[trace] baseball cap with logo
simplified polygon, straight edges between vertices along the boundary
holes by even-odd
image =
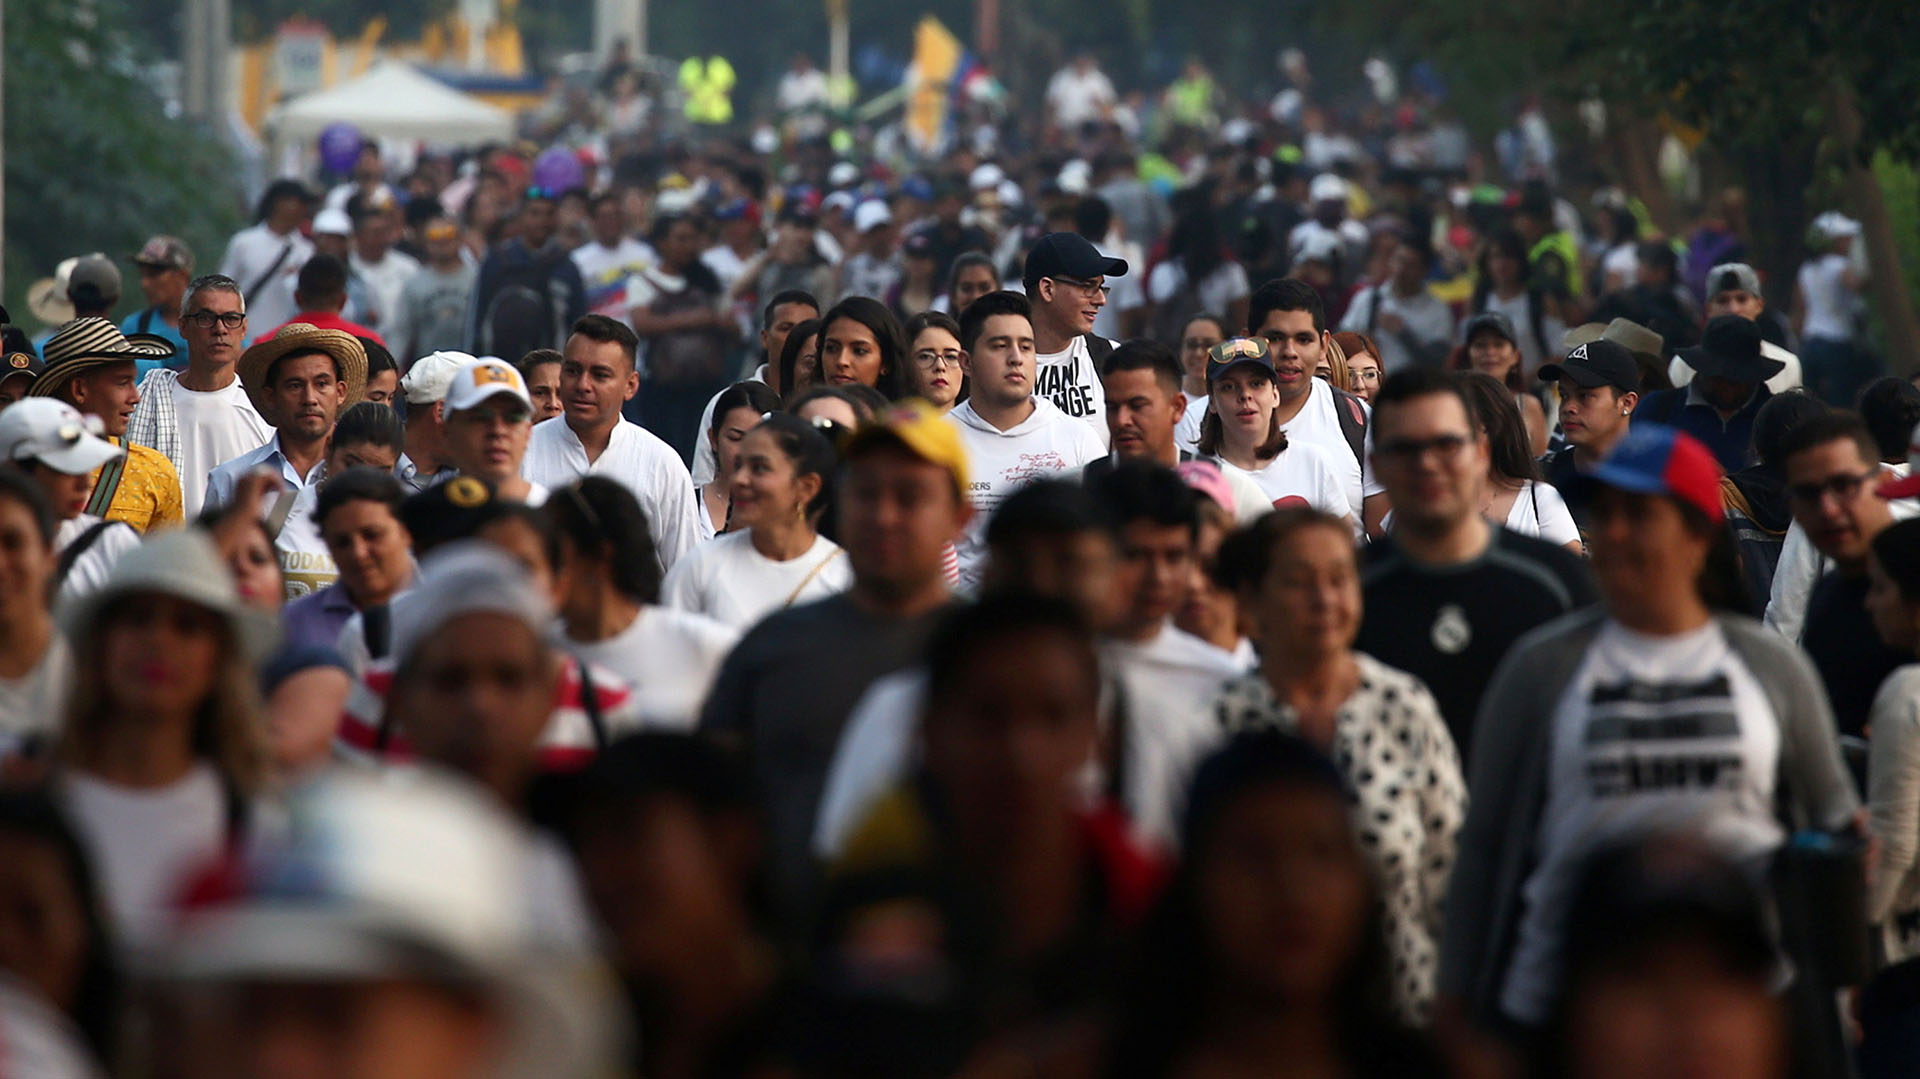
[[[1270,379],[1274,378],[1275,372],[1268,344],[1264,339],[1251,337],[1236,337],[1223,341],[1209,349],[1207,380],[1210,385],[1235,368],[1244,365],[1256,367]]]
[[[191,274],[194,264],[192,252],[183,241],[175,237],[163,235],[156,235],[148,240],[130,259],[135,265],[160,269],[177,269]]]
[[[445,411],[449,413],[470,409],[497,395],[505,395],[516,399],[531,412],[532,401],[520,372],[503,360],[490,357],[463,364],[454,370],[444,395]]]
[[[400,382],[401,393],[409,404],[432,404],[442,401],[446,395],[456,372],[464,365],[477,361],[471,354],[444,349],[415,360]]]
[[[961,496],[965,497],[970,482],[966,451],[955,426],[926,401],[911,399],[899,403],[880,413],[860,428],[848,442],[842,457],[850,462],[878,446],[897,446],[928,462],[942,467],[950,473]]]
[[[84,416],[67,403],[49,397],[27,397],[0,412],[0,460],[13,461],[32,460],[67,475],[85,474],[122,455],[123,450],[101,437],[98,418]]]
[[[1539,373],[1540,380],[1550,383],[1569,380],[1584,388],[1611,386],[1622,392],[1640,392],[1639,368],[1631,352],[1621,344],[1601,338],[1571,348],[1561,363],[1542,366]]]
[[[1666,424],[1635,424],[1616,447],[1584,481],[1633,493],[1665,495],[1691,506],[1716,522],[1723,520],[1720,486],[1723,473],[1714,455],[1696,438]]]

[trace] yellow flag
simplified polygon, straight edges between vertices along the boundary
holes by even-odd
[[[926,15],[916,27],[914,57],[911,72],[911,92],[907,107],[906,127],[909,135],[920,149],[930,149],[937,143],[944,126],[948,104],[950,83],[961,62],[963,49],[959,40],[935,17]]]

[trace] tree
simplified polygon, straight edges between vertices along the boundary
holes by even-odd
[[[120,261],[153,233],[165,232],[186,239],[204,266],[217,262],[223,243],[242,217],[231,157],[217,141],[170,117],[134,61],[123,0],[70,3],[34,0],[26,13],[9,12],[5,74],[6,279],[8,307],[24,321],[22,298],[30,281],[51,274],[58,260],[97,249]]]

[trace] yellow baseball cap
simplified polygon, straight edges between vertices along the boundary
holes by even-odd
[[[919,399],[910,399],[894,404],[863,425],[848,442],[843,455],[848,460],[852,460],[871,447],[882,444],[903,446],[914,455],[948,470],[954,479],[957,490],[964,498],[969,488],[969,472],[966,452],[956,426],[946,418],[930,403]]]

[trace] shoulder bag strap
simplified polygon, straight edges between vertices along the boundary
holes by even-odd
[[[131,448],[123,445],[122,449],[128,451],[103,466],[84,512],[94,516],[105,517],[124,476],[126,464]]]
[[[107,521],[100,521],[90,527],[80,535],[61,552],[57,564],[56,581],[63,582],[79,559],[90,547],[94,545],[105,531],[117,522]]]
[[[246,298],[251,300],[260,288],[264,287],[274,276],[290,256],[295,244],[292,239],[288,239],[277,257],[263,273],[245,291]]]
[[[826,567],[843,553],[843,549],[837,548],[815,566],[801,581],[782,605],[783,609],[792,606],[804,591],[818,576]]]

